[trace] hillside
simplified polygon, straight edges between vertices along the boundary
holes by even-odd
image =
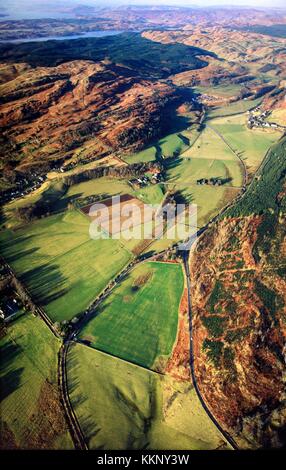
[[[137,5],[117,6],[117,8],[77,5],[70,9],[71,16],[65,19],[61,18],[42,18],[35,16],[35,19],[23,19],[11,20],[4,18],[0,23],[0,37],[5,40],[22,39],[40,37],[45,37],[51,35],[58,36],[80,34],[91,31],[102,30],[141,31],[147,28],[184,28],[189,25],[200,24],[204,26],[219,25],[241,27],[245,26],[268,25],[285,22],[285,12],[275,9],[264,10],[260,8],[239,7],[225,8],[221,7],[211,8],[206,8],[195,6],[186,7],[157,5],[147,6]],[[53,11],[57,8],[57,4],[53,4]]]
[[[173,132],[177,130],[174,126],[175,108],[183,100],[182,91],[170,83],[159,79],[178,70],[200,67],[208,64],[196,55],[207,55],[206,51],[181,44],[175,45],[166,45],[145,39],[136,34],[124,34],[116,37],[62,41],[60,48],[56,41],[15,45],[0,45],[1,68],[0,102],[1,148],[1,185],[3,189],[12,187],[16,180],[33,172],[44,174],[50,169],[72,159],[74,163],[86,162],[122,150],[126,153],[140,149],[147,143],[171,128]]]
[[[196,47],[179,44],[162,44],[155,42],[143,37],[137,33],[121,33],[123,34],[103,37],[101,38],[92,38],[76,39],[71,41],[67,40],[63,40],[60,44],[56,41],[31,42],[16,44],[0,44],[0,57],[2,61],[9,62],[27,62],[33,66],[53,66],[64,62],[81,59],[86,60],[99,61],[107,58],[115,63],[123,65],[133,70],[137,75],[154,76],[163,78],[168,76],[176,71],[183,71],[189,69],[200,68],[208,64],[207,62],[196,56],[204,56],[213,55],[202,49]]]
[[[125,68],[104,62],[98,63],[87,61],[73,61],[54,67],[38,67],[34,69],[22,64],[21,70],[4,65],[1,70],[11,70],[11,79],[1,86],[1,100],[0,115],[2,131],[1,146],[1,159],[4,182],[13,184],[16,174],[39,170],[44,172],[55,165],[59,165],[65,160],[75,159],[78,163],[82,160],[88,161],[122,149],[142,147],[146,141],[160,134],[164,126],[164,113],[179,98],[173,87],[165,84],[136,78]]]
[[[286,197],[286,137],[270,150],[264,164],[240,201],[232,208],[199,239],[190,261],[191,270],[195,363],[195,369],[200,390],[215,416],[243,447],[280,447],[285,445],[286,411],[284,350],[286,331],[286,243]]]

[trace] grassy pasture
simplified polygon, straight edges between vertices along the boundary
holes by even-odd
[[[184,280],[181,266],[176,264],[149,262],[137,266],[116,288],[100,307],[95,317],[81,331],[80,337],[90,340],[93,347],[129,361],[149,368],[153,367],[158,360],[169,358],[176,336],[179,304],[183,289]]]
[[[221,436],[202,408],[192,385],[188,382],[176,382],[171,377],[159,375],[103,353],[75,343],[68,352],[68,381],[71,400],[84,433],[88,441],[90,449],[102,448],[107,449],[138,449],[147,447],[149,449],[214,449],[224,444]]]
[[[46,203],[52,204],[56,210],[57,209],[63,208],[68,204],[64,204],[64,200],[66,189],[62,182],[54,180],[56,181],[45,181],[41,187],[23,197],[10,202],[3,207],[3,211],[1,223],[5,223],[5,228],[13,228],[19,225],[19,220],[16,213],[17,209],[24,207],[28,205],[34,204],[41,200]],[[57,201],[61,201],[60,203]]]
[[[189,147],[189,139],[188,133],[183,131],[183,132],[172,133],[165,136],[157,141],[154,145],[134,154],[122,158],[128,163],[145,162],[156,160],[158,158],[164,157],[166,158],[174,156],[175,154],[179,154],[185,150]]]
[[[174,133],[166,136],[158,141],[158,145],[160,149],[161,156],[166,157],[170,157],[174,156],[175,153],[179,154],[188,148],[188,139],[184,134],[180,133]]]
[[[151,145],[140,151],[131,155],[123,156],[124,161],[128,163],[145,162],[176,156],[188,149],[191,144],[197,137],[197,133],[195,128],[190,130],[189,126],[193,123],[189,113],[181,114],[173,110],[168,117],[168,133],[159,139],[154,139]]]
[[[241,100],[234,102],[222,107],[219,107],[208,110],[208,118],[211,118],[220,117],[243,113],[253,108],[254,108],[260,104],[262,100],[262,98],[256,98],[258,99],[250,100]]]
[[[41,319],[33,317],[30,313],[25,315],[13,322],[8,328],[7,334],[0,339],[1,355],[0,379],[1,385],[1,432],[3,441],[7,443],[7,439],[10,433],[10,445],[22,448],[60,448],[65,449],[73,447],[72,441],[62,417],[58,416],[59,402],[57,388],[57,353],[61,344],[52,334]]]
[[[28,287],[36,301],[43,306],[53,321],[69,320],[85,309],[88,305],[108,283],[131,259],[131,255],[118,240],[91,240],[89,236],[89,219],[81,213],[76,211],[68,211],[68,212],[48,217],[33,223],[26,227],[15,232],[7,231],[1,234],[1,252],[15,270],[19,277]]]
[[[161,187],[157,185],[145,187],[135,192],[126,180],[104,177],[96,179],[90,180],[67,187],[65,187],[62,181],[53,180],[45,182],[42,187],[30,194],[20,199],[12,201],[4,206],[2,218],[1,222],[8,228],[14,228],[19,226],[20,222],[17,216],[17,209],[28,205],[37,203],[41,198],[41,201],[49,204],[52,212],[56,212],[63,211],[67,208],[70,201],[76,199],[91,196],[103,196],[107,197],[120,194],[129,194],[134,196],[149,204],[159,204],[163,196]]]
[[[154,204],[159,204],[161,203],[164,196],[164,187],[159,184],[155,184],[157,185],[152,185],[141,188],[135,191],[134,192],[135,196],[147,204],[156,205]]]
[[[198,227],[202,226],[233,198],[236,196],[239,189],[235,188],[240,186],[242,182],[241,170],[239,165],[236,160],[211,159],[194,157],[196,158],[187,157],[175,160],[169,165],[168,172],[168,184],[165,186],[170,190],[179,190],[186,201],[197,205]],[[217,187],[207,185],[201,186],[196,184],[196,180],[202,178],[210,178],[213,177],[219,177],[228,180],[224,185]]]
[[[244,160],[247,166],[253,171],[258,167],[264,157],[266,152],[271,145],[276,142],[281,134],[279,131],[271,129],[248,129],[246,125],[246,114],[241,114],[243,115],[232,116],[214,119],[210,121],[211,126],[223,135],[223,136],[235,151],[240,153],[240,155]]]
[[[285,126],[286,126],[286,115],[285,108],[280,108],[282,109],[274,109],[271,113],[271,114],[267,119],[267,121],[274,122],[280,125]]]
[[[205,127],[195,142],[190,149],[187,150],[180,156],[189,158],[210,159],[223,160],[236,161],[236,157],[228,146],[223,141],[211,128]],[[211,121],[212,124],[215,121]]]
[[[124,156],[121,158],[128,163],[145,162],[156,160],[156,148],[153,146],[145,148],[143,150],[133,154]]]
[[[66,197],[85,197],[93,195],[103,195],[110,196],[118,194],[123,194],[130,193],[131,189],[126,180],[117,179],[113,178],[103,177],[102,178],[94,179],[82,182],[78,184],[73,185],[69,188],[67,192]]]
[[[212,96],[216,96],[224,98],[230,98],[238,95],[242,87],[241,85],[237,84],[228,84],[226,85],[221,85],[209,87],[199,86],[195,87],[195,90],[200,93],[204,94],[208,94]]]
[[[134,196],[148,204],[156,204],[160,203],[163,196],[161,185],[151,185],[135,190],[128,184],[127,180],[121,180],[113,178],[102,177],[95,180],[91,180],[74,185],[69,188],[66,194],[65,198],[78,197],[85,197],[95,195],[105,195],[106,197],[116,195],[128,194]]]
[[[176,189],[181,191],[184,197],[189,201],[197,205],[197,221],[198,227],[202,227],[224,207],[234,198],[235,198],[240,190],[235,188],[216,187],[206,186],[193,186],[181,184],[176,185]]]

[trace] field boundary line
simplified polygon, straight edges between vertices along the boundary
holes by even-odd
[[[143,370],[157,375],[163,376],[167,375],[163,372],[157,371],[146,366],[141,365],[134,362],[130,360],[125,359],[114,354],[101,350],[90,345],[85,343],[84,340],[77,339],[75,340],[69,340],[75,344],[78,344],[82,346],[90,349],[104,355],[128,364],[136,368],[143,369]]]
[[[58,385],[61,397],[61,400],[66,417],[66,420],[70,429],[70,433],[74,443],[76,449],[84,450],[88,450],[88,446],[86,442],[85,437],[71,403],[69,395],[68,388],[67,369],[66,365],[68,349],[70,345],[69,340],[61,345],[61,347],[58,352]]]
[[[212,130],[227,146],[235,156],[237,158],[238,158],[242,167],[243,181],[243,186],[241,187],[245,188],[246,187],[247,179],[248,174],[247,173],[246,165],[242,158],[239,155],[232,147],[222,134],[218,131],[208,124],[206,124],[206,127]]]

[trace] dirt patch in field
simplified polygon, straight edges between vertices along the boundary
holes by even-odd
[[[45,381],[42,386],[37,403],[36,412],[31,414],[30,419],[29,417],[30,424],[24,432],[23,438],[24,445],[21,447],[31,449],[51,449],[56,439],[60,436],[68,432],[68,429],[60,401],[60,397],[57,389],[47,381]]]
[[[133,290],[137,290],[144,286],[149,280],[152,276],[152,271],[150,271],[145,274],[138,276],[134,281],[132,287]]]
[[[151,222],[154,217],[153,208],[147,204],[144,204],[142,201],[127,194],[117,196],[95,203],[90,204],[81,208],[81,210],[84,214],[89,215],[93,222],[97,223],[103,230],[113,236],[121,232],[125,235],[127,230],[132,231],[135,227],[139,227],[144,223]],[[133,222],[131,228],[129,222]],[[98,206],[95,204],[101,204]]]

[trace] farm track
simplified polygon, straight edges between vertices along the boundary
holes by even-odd
[[[188,299],[188,306],[190,326],[190,365],[193,384],[198,397],[202,406],[221,434],[222,434],[233,450],[238,450],[239,448],[234,440],[220,425],[209,409],[202,396],[196,380],[193,359],[193,339],[192,335],[193,329],[191,307],[191,289],[190,278],[189,263],[190,247],[189,250],[185,250],[183,257],[183,263],[187,281]],[[99,297],[93,305],[93,309],[99,306],[101,302],[105,299],[122,279],[136,266],[141,263],[154,260],[169,250],[165,250],[157,254],[140,260],[134,263],[129,267],[118,277],[113,285],[107,288],[100,298]],[[229,203],[204,226],[197,231],[196,234],[191,237],[192,241],[191,244],[192,246],[199,236],[200,236],[214,223],[231,207],[232,207],[243,197],[246,190],[246,178],[244,184],[236,198]],[[261,163],[254,174],[252,179],[255,177],[263,164],[270,150],[268,149]],[[73,331],[67,340],[70,340],[75,331]],[[78,324],[76,332],[83,326]],[[90,318],[85,315],[84,322],[85,322]]]
[[[105,299],[122,279],[137,265],[144,262],[155,260],[168,250],[164,250],[158,254],[141,259],[124,268],[124,272],[120,273],[113,284],[107,287],[91,305],[92,312],[86,312],[79,321],[73,330],[64,341],[58,353],[58,385],[61,397],[61,401],[73,441],[76,449],[84,450],[88,450],[88,446],[81,428],[69,398],[67,375],[67,366],[66,362],[68,349],[75,334],[94,313],[94,309]],[[231,447],[236,450],[238,446],[232,438],[220,425],[209,409],[200,391],[196,380],[193,359],[193,343],[192,330],[193,332],[191,305],[191,290],[189,266],[189,258],[190,252],[188,249],[183,256],[183,263],[187,281],[190,328],[190,365],[193,384],[198,397],[202,406],[209,417]],[[222,216],[228,209],[236,204],[244,195],[246,188],[246,182],[247,176],[245,164],[241,158],[231,147],[219,133],[210,126],[206,125],[218,134],[240,161],[245,171],[244,176],[244,183],[240,193],[203,227],[199,229],[193,238],[194,240],[198,237]],[[28,299],[35,307],[35,313],[40,316],[53,334],[58,338],[62,338],[47,315],[42,308],[35,305],[29,293],[26,288],[18,279],[9,264],[1,257],[2,260],[8,271],[19,284]],[[253,176],[253,179],[262,166],[271,147],[270,147]],[[136,366],[137,364],[130,363]],[[155,371],[150,371],[156,373]]]
[[[15,288],[18,293],[19,297],[23,299],[24,297],[24,303],[28,301],[30,305],[33,305],[33,313],[38,314],[42,319],[53,334],[58,338],[60,338],[59,332],[55,329],[54,325],[43,309],[34,303],[33,299],[31,297],[29,292],[24,284],[17,278],[16,274],[8,263],[1,257],[1,262],[11,276],[15,283]]]
[[[236,152],[222,134],[218,131],[208,124],[206,124],[206,127],[213,131],[227,146],[231,151],[239,160],[243,170],[243,186],[241,187],[245,188],[247,181],[247,171],[245,163],[238,153]]]
[[[73,408],[71,404],[69,396],[67,374],[66,365],[66,361],[68,350],[70,343],[71,342],[67,341],[62,344],[60,349],[58,353],[58,385],[61,397],[61,401],[65,414],[66,419],[70,432],[72,438],[74,443],[75,449],[80,450],[88,450],[88,446],[81,428]]]

